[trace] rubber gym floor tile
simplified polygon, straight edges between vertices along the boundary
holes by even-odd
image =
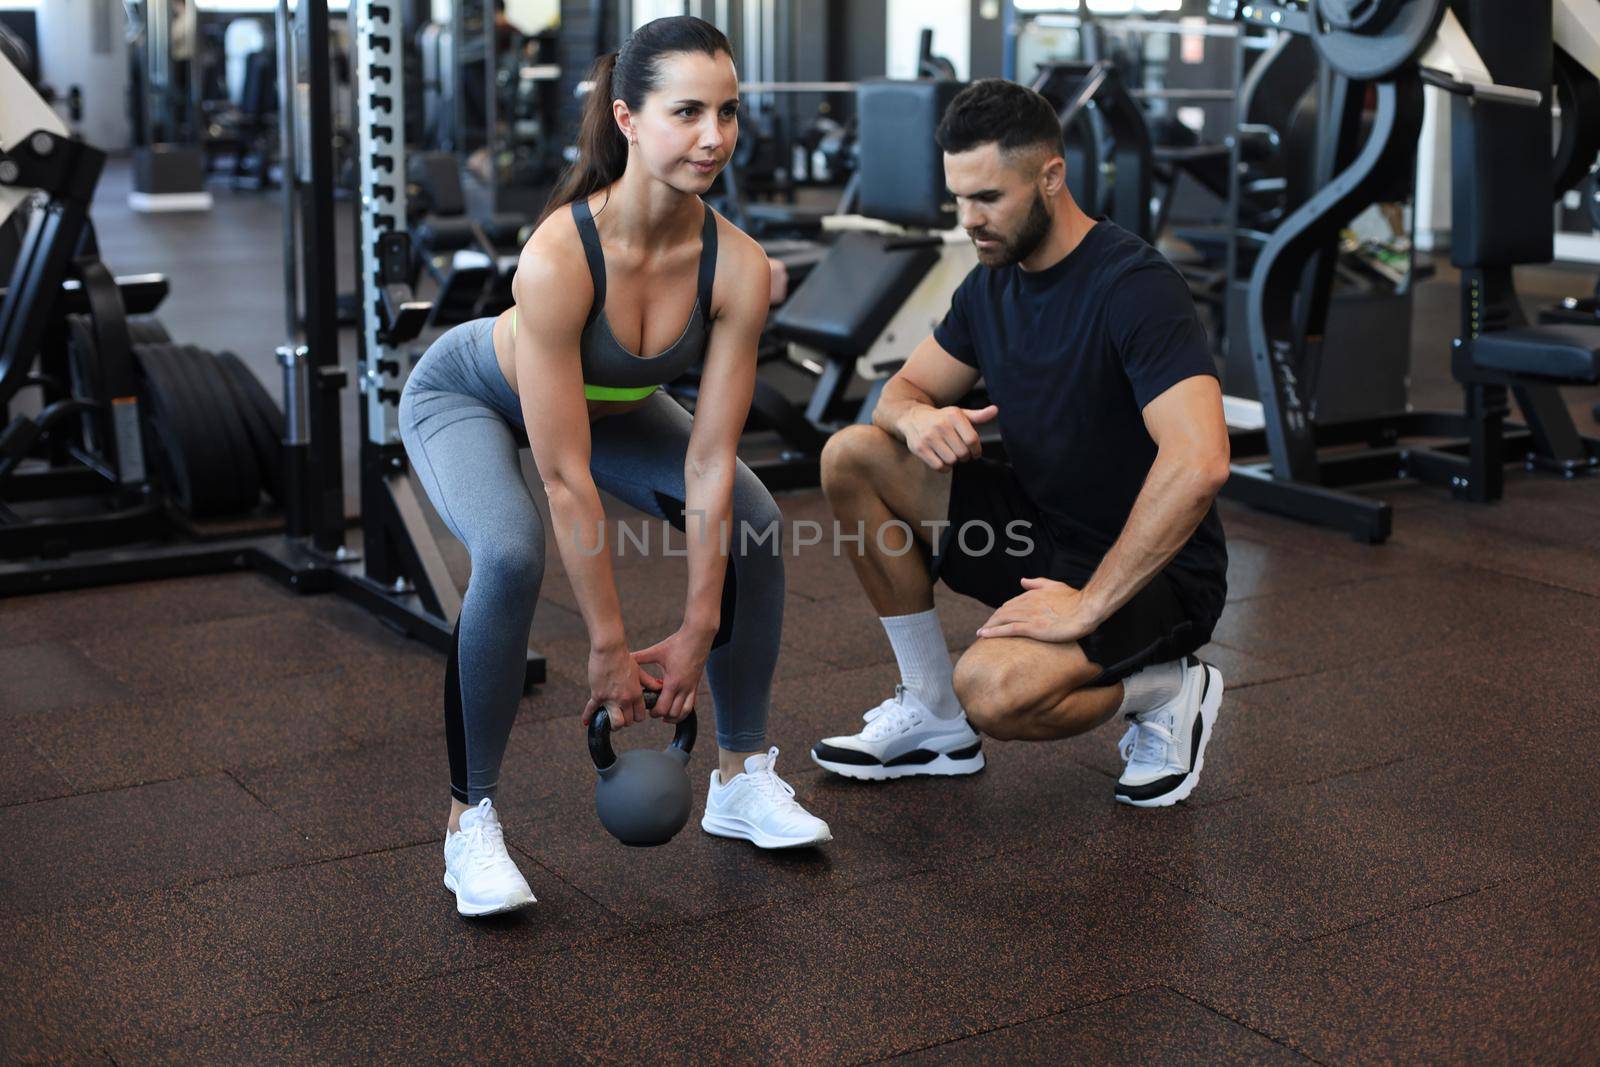
[[[1600,519],[1600,480],[1592,477],[1572,479],[1554,477],[1542,472],[1526,472],[1508,471],[1505,487],[1507,496],[1505,506],[1519,509],[1527,502],[1545,502],[1557,504],[1573,512],[1583,512]],[[1587,402],[1590,407],[1600,398],[1599,394]]]
[[[321,753],[297,761],[271,766],[244,768],[235,772],[244,786],[297,833],[308,856],[325,859],[442,840],[450,804],[448,758],[442,728],[438,735],[400,738],[389,742],[368,744],[353,751]]]
[[[340,948],[343,961],[339,968],[327,968],[330,991],[364,968],[404,978],[472,968],[511,960],[521,960],[620,935],[629,925],[622,920],[597,921],[598,903],[539,863],[536,858],[513,846],[511,855],[537,897],[537,904],[510,915],[468,919],[457,914],[454,895],[443,886],[442,842],[340,860],[336,863],[358,889],[345,905],[349,917],[348,934]],[[379,898],[385,903],[381,909],[372,906]]]
[[[443,731],[443,687],[446,665],[445,657],[430,650],[415,648],[391,656],[363,655],[341,655],[338,669],[310,677],[319,691],[314,703],[350,739],[358,743],[381,742],[404,737],[437,734]]]
[[[214,775],[10,807],[0,825],[0,854],[28,859],[0,869],[0,914],[84,905],[116,896],[134,895],[163,887],[290,863],[305,857],[305,849],[292,830],[229,776]]]
[[[609,1062],[700,1058],[711,1047],[724,1059],[808,1063],[863,1061],[944,1041],[1146,986],[1164,976],[1219,966],[1264,941],[1259,928],[1090,852],[1010,851],[975,869],[914,875],[817,898],[654,931],[517,965],[496,973],[516,994],[560,990],[549,1006],[551,1019],[582,1052]],[[627,1026],[593,1005],[608,1001],[626,1005]]]
[[[1154,987],[1042,1018],[1016,1024],[957,1041],[938,1045],[892,1060],[896,1067],[941,1064],[1060,1064],[1065,1058],[1076,1063],[1154,1063],[1305,1064],[1307,1058],[1171,990]]]
[[[168,626],[150,625],[135,633],[103,633],[75,641],[95,661],[140,693],[173,695],[189,692],[232,693],[245,686],[273,685],[286,678],[330,671],[339,665],[325,629],[295,610],[278,613]]]
[[[857,595],[798,605],[785,616],[784,652],[802,657],[820,666],[847,670],[894,660],[893,650],[875,613],[864,596]]]
[[[1349,568],[1352,577],[1397,576],[1416,573],[1436,567],[1438,563],[1425,549],[1408,543],[1405,533],[1407,519],[1396,518],[1391,539],[1380,545],[1373,545],[1353,538],[1346,533],[1248,508],[1232,501],[1220,500],[1217,507],[1228,540],[1239,539],[1343,564]]]
[[[1200,784],[1186,804],[1200,806],[1323,779],[1404,758],[1466,748],[1503,731],[1517,716],[1512,686],[1479,675],[1480,655],[1473,649],[1455,649],[1388,660],[1355,663],[1342,669],[1225,692],[1213,740],[1209,745]],[[1107,775],[1120,776],[1124,763],[1111,745],[1073,754]]]
[[[858,550],[853,541],[843,541],[836,554],[831,539],[831,520],[823,520],[824,539],[820,544],[785,545],[784,556],[786,578],[790,587],[809,599],[818,601],[850,596],[863,597],[851,558]],[[808,539],[816,534],[814,528],[802,527]]]
[[[1294,677],[1305,672],[1288,665],[1216,642],[1212,642],[1197,651],[1196,656],[1217,667],[1222,673],[1228,690],[1237,691],[1245,688]]]
[[[12,1063],[86,1053],[114,1041],[206,1024],[244,1012],[287,1008],[289,1004],[259,972],[254,953],[262,946],[221,945],[211,912],[194,909],[194,894],[165,891],[94,907],[58,907],[20,918],[0,919],[0,940],[5,946],[6,961],[0,981],[7,1007],[0,1015],[0,1060]]]
[[[1479,834],[1491,838],[1529,863],[1558,877],[1565,876],[1593,886],[1595,869],[1600,869],[1600,836],[1594,833],[1593,813],[1600,809],[1600,779],[1594,773],[1591,751],[1598,730],[1591,721],[1587,733],[1568,730],[1532,730],[1508,734],[1460,754],[1459,761],[1474,768],[1474,788],[1461,793],[1456,800]]]
[[[1552,609],[1558,607],[1562,619],[1584,627],[1600,621],[1600,601],[1512,579],[1476,568],[1457,567],[1300,593],[1263,597],[1228,606],[1213,635],[1221,643],[1307,671],[1339,669],[1359,660],[1387,658],[1457,644],[1465,640],[1489,639],[1521,629],[1540,629],[1548,625]]]
[[[166,1064],[319,1065],[334,1063],[369,1063],[576,1064],[585,1062],[545,1019],[545,998],[514,995],[499,984],[492,973],[479,971],[435,977],[419,982],[357,994],[287,1012],[264,1014],[146,1042],[119,1044],[112,1049],[117,1063],[125,1067]]]
[[[1270,946],[1233,970],[1195,976],[1179,986],[1248,1026],[1267,1033],[1324,1062],[1557,1063],[1592,1062],[1600,1041],[1600,1014],[1595,1011],[1594,990],[1600,982],[1600,901],[1591,879],[1577,885],[1527,881],[1499,885],[1306,944]]]
[[[575,732],[580,732],[579,718],[590,696],[589,686],[551,671],[545,684],[536,687],[522,697],[516,721],[518,725],[555,719],[569,719]],[[441,718],[436,707],[435,718]]]
[[[910,778],[880,782],[855,781],[823,771],[813,791],[818,809],[837,811],[843,823],[875,834],[884,845],[912,861],[926,866],[970,864],[989,856],[1043,844],[1075,850],[1086,837],[1129,824],[1129,810],[1114,804],[1112,779],[1075,761],[1067,744],[1006,743],[985,739],[986,768],[978,774],[958,777]],[[1116,738],[1096,734],[1093,741],[1111,748]]]
[[[537,774],[541,788],[503,806],[507,837],[524,853],[626,921],[647,924],[671,923],[823,892],[907,873],[917,865],[868,833],[832,825],[834,841],[816,848],[764,852],[747,842],[712,837],[700,829],[710,772],[716,765],[714,739],[705,731],[689,768],[693,797],[689,822],[669,844],[653,848],[630,848],[614,840],[599,823],[594,807],[595,773],[580,732],[561,722],[549,722],[516,731],[506,763],[520,774]],[[778,763],[778,774],[797,788],[797,799],[819,817],[829,821],[841,815],[818,792],[819,776],[799,748],[783,750]],[[670,734],[662,723],[631,727],[616,736],[617,749],[664,746]]]
[[[216,881],[160,895],[143,906],[156,917],[132,909],[142,923],[172,941],[126,947],[113,935],[98,946],[77,940],[92,959],[98,954],[107,973],[146,976],[146,956],[165,961],[172,967],[235,976],[236,1004],[213,1007],[220,1014],[238,1014],[290,1003],[298,1005],[455,971],[468,971],[593,940],[614,926],[594,923],[595,904],[522,856],[517,859],[539,895],[539,905],[507,916],[468,921],[457,914],[455,897],[442,885],[443,857],[437,842],[431,844]],[[143,1029],[157,1029],[149,1015],[160,1011],[165,990],[154,990],[150,1004],[124,1013],[147,1019]]]
[[[46,710],[71,704],[115,702],[129,695],[128,689],[90,660],[77,648],[65,642],[54,641],[0,647],[0,716]]]
[[[1299,939],[1321,936],[1527,874],[1535,864],[1515,839],[1486,826],[1473,801],[1484,789],[1481,768],[1452,754],[1409,760],[1206,808],[1177,808],[1145,814],[1138,833],[1102,834],[1090,845],[1115,852],[1120,859],[1220,905]]]
[[[1228,566],[1227,575],[1227,598],[1230,603],[1276,593],[1305,591],[1378,578],[1383,572],[1370,568],[1352,567],[1336,559],[1243,537],[1227,537]]]
[[[892,660],[848,670],[813,669],[802,677],[783,681],[774,687],[768,730],[770,739],[807,766],[812,766],[807,753],[812,745],[825,736],[856,732],[863,727],[862,715],[893,695],[895,686],[900,680],[899,671]]]
[[[27,643],[111,634],[135,634],[151,626],[170,626],[283,611],[295,598],[267,578],[248,572],[230,574],[185,578],[90,589],[61,591],[6,599],[0,611],[0,644]]]
[[[37,748],[62,770],[75,791],[104,790],[212,772],[226,768],[275,763],[353,746],[339,727],[341,706],[330,702],[324,680],[315,677],[283,679],[269,688],[244,687],[225,695],[190,693],[170,698],[143,697],[123,703],[62,708],[27,716],[23,724]]]
[[[1427,549],[1441,559],[1470,564],[1507,575],[1524,578],[1600,597],[1600,515],[1555,500],[1520,500],[1511,508],[1500,506],[1472,510],[1463,516],[1451,511],[1430,512],[1417,518],[1405,531],[1409,542]]]
[[[58,797],[72,792],[70,785],[29,739],[23,725],[15,719],[0,718],[0,750],[6,754],[0,762],[0,808],[12,805]]]

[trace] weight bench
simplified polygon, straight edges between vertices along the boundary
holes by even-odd
[[[789,359],[804,367],[822,368],[804,412],[806,421],[817,427],[833,427],[844,421],[868,422],[885,378],[876,377],[867,397],[854,412],[844,413],[840,406],[856,375],[857,364],[882,338],[890,345],[902,339],[885,335],[887,328],[940,261],[940,238],[906,238],[871,232],[844,233],[790,298],[774,315],[768,329],[773,338],[790,344]],[[775,413],[759,402],[752,406],[771,422]],[[925,333],[910,341],[914,346]]]
[[[522,216],[511,213],[494,213],[477,219],[469,215],[457,160],[449,153],[428,153],[414,156],[409,163],[410,179],[428,206],[426,214],[412,223],[411,232],[418,271],[425,267],[437,285],[429,326],[448,325],[503,310],[511,304],[511,282],[518,260],[518,238],[523,221]]]

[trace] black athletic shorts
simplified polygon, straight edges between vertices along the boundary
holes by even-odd
[[[1044,516],[1024,491],[1011,466],[983,457],[954,467],[947,526],[941,530],[931,565],[934,577],[953,590],[995,607],[1026,592],[1020,584],[1024,577],[1046,577],[1082,589],[1097,568],[1103,553],[1083,544],[1074,544],[1071,536]],[[1111,685],[1148,664],[1167,662],[1196,651],[1209,640],[1216,618],[1196,618],[1183,594],[1182,578],[1169,568],[1160,573],[1102,625],[1079,642],[1090,662],[1103,668],[1096,685]]]

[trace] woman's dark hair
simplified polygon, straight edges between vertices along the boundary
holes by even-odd
[[[641,108],[645,97],[659,86],[662,60],[668,55],[699,52],[715,58],[719,54],[733,55],[727,37],[711,23],[689,15],[654,19],[632,33],[618,51],[598,57],[589,76],[592,83],[585,102],[577,144],[578,156],[564,171],[539,219],[540,223],[558,209],[590,195],[620,178],[626,165],[628,144],[613,118],[612,101],[622,99],[632,111]]]
[[[1000,79],[983,79],[970,84],[951,101],[936,130],[935,140],[944,153],[959,154],[988,143],[997,143],[1001,151],[1008,153],[1027,148],[1046,147],[1060,153],[1062,146],[1062,130],[1055,110],[1045,97],[1021,84]]]

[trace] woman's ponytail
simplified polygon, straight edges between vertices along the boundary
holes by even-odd
[[[614,118],[612,104],[614,100],[613,79],[618,53],[613,51],[596,58],[590,74],[591,86],[585,100],[577,143],[577,156],[563,173],[539,218],[540,223],[557,209],[589,196],[620,178],[626,166],[628,145]]]

